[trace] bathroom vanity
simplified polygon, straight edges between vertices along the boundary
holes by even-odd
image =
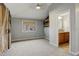
[[[69,42],[69,32],[61,32],[57,35],[59,35],[59,44],[61,44]]]

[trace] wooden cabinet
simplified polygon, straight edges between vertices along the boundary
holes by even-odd
[[[59,44],[60,44],[64,43],[69,42],[69,32],[61,32],[63,33],[59,33]]]

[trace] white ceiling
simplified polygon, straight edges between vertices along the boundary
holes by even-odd
[[[36,3],[5,3],[5,4],[10,10],[12,17],[21,18],[34,19],[41,19],[39,20],[45,19],[48,15],[49,5],[50,7],[51,3],[41,3],[40,6],[41,4],[41,9],[40,10],[36,10],[35,7],[36,7]]]

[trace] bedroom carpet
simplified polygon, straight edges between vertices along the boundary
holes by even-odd
[[[63,49],[55,47],[55,46],[49,44],[49,41],[45,39],[36,39],[34,40],[30,40],[26,41],[16,42],[12,43],[11,48],[7,51],[2,54],[2,56],[66,56],[69,54],[67,53],[63,50]]]

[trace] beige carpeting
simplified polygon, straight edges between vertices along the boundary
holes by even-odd
[[[2,54],[4,56],[66,56],[69,54],[65,53],[65,51],[63,49],[55,47],[55,46],[50,45],[48,40],[44,39],[38,39],[34,40],[24,41],[12,43],[12,45],[10,49]]]
[[[0,55],[1,53],[1,40],[0,42]],[[1,38],[0,37],[0,39],[1,39]]]
[[[63,49],[67,54],[69,50],[69,43],[63,43],[65,44],[60,44],[59,47]]]

